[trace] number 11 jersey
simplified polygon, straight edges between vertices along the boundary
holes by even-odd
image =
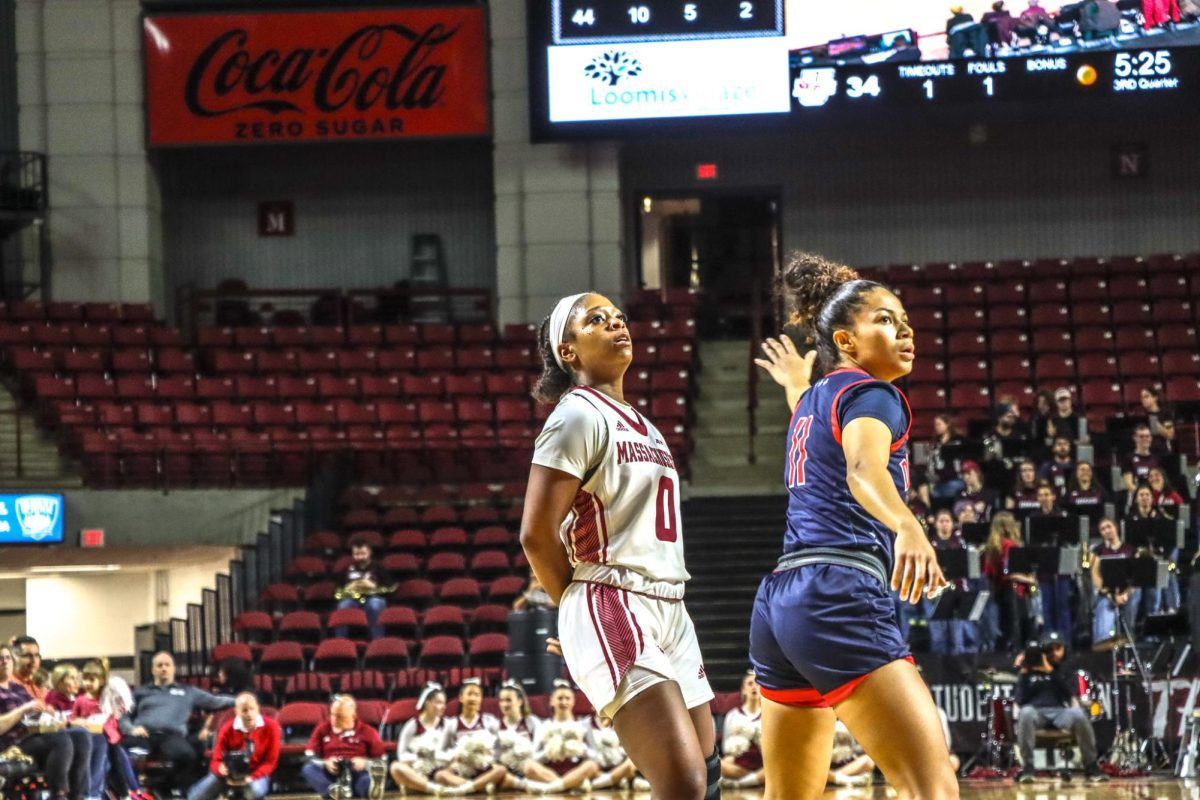
[[[583,481],[559,532],[574,570],[573,580],[611,585],[649,596],[667,599],[682,599],[685,583],[690,577],[685,567],[679,505],[679,477],[664,438],[655,426],[631,406],[619,402],[590,387],[575,387],[561,398],[536,441],[532,463],[566,472]]]

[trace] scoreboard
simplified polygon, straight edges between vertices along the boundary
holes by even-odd
[[[1127,10],[1119,28],[1106,38],[1084,36],[1062,9],[1052,27],[1039,32],[1040,40],[964,50],[940,29],[944,19],[941,0],[909,0],[899,6],[880,0],[831,5],[823,0],[529,0],[530,123],[534,140],[628,136],[670,122],[673,128],[738,130],[742,125],[804,125],[820,120],[852,120],[861,124],[876,109],[885,117],[888,110],[1027,102],[1074,113],[1094,100],[1112,105],[1134,96],[1163,98],[1200,91],[1200,21],[1182,22],[1167,30],[1147,30],[1137,12]]]
[[[554,44],[640,42],[697,39],[761,37],[782,37],[784,33],[783,0],[626,0],[552,0]]]

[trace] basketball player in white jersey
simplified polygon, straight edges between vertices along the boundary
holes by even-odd
[[[545,370],[533,394],[538,401],[556,404],[536,442],[522,520],[521,542],[536,576],[559,607],[559,639],[570,672],[599,714],[611,718],[623,747],[650,783],[656,800],[713,800],[719,797],[720,766],[709,703],[712,698],[694,628],[683,603],[684,583],[690,578],[684,564],[679,505],[679,477],[661,432],[623,399],[623,377],[632,359],[632,343],[624,314],[607,298],[593,292],[562,298],[539,329],[538,342]]]

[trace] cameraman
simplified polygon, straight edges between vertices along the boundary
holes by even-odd
[[[282,736],[280,726],[272,719],[262,716],[256,696],[247,692],[237,695],[234,716],[223,725],[217,735],[210,764],[210,772],[187,792],[187,800],[213,800],[223,794],[239,791],[249,800],[260,800],[270,792],[270,775],[275,771],[279,760]]]
[[[1022,767],[1017,777],[1018,782],[1027,783],[1034,781],[1033,752],[1036,730],[1043,729],[1071,730],[1081,751],[1085,775],[1090,782],[1108,781],[1107,775],[1098,769],[1096,740],[1090,721],[1080,706],[1074,686],[1062,663],[1062,658],[1058,651],[1062,644],[1051,641],[1044,644],[1033,644],[1024,651],[1020,666],[1021,671],[1015,691],[1015,702],[1020,706],[1017,735]],[[1054,651],[1055,658],[1051,658],[1050,651]]]
[[[302,769],[302,776],[313,792],[323,799],[335,797],[337,785],[348,779],[350,792],[355,797],[370,797],[376,800],[382,796],[386,779],[384,759],[386,748],[375,729],[358,719],[355,700],[347,695],[337,695],[331,704],[329,718],[314,730],[306,748],[306,756],[310,759]]]

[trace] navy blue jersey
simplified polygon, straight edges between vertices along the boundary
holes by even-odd
[[[788,524],[784,544],[785,554],[808,547],[881,548],[890,567],[892,558],[894,533],[872,516],[853,498],[847,483],[847,466],[841,443],[841,432],[851,420],[861,417],[877,418],[887,424],[894,438],[888,467],[900,497],[907,497],[910,481],[907,442],[912,419],[908,404],[900,390],[857,369],[839,369],[821,378],[804,394],[793,415],[789,428],[785,483],[789,493]]]

